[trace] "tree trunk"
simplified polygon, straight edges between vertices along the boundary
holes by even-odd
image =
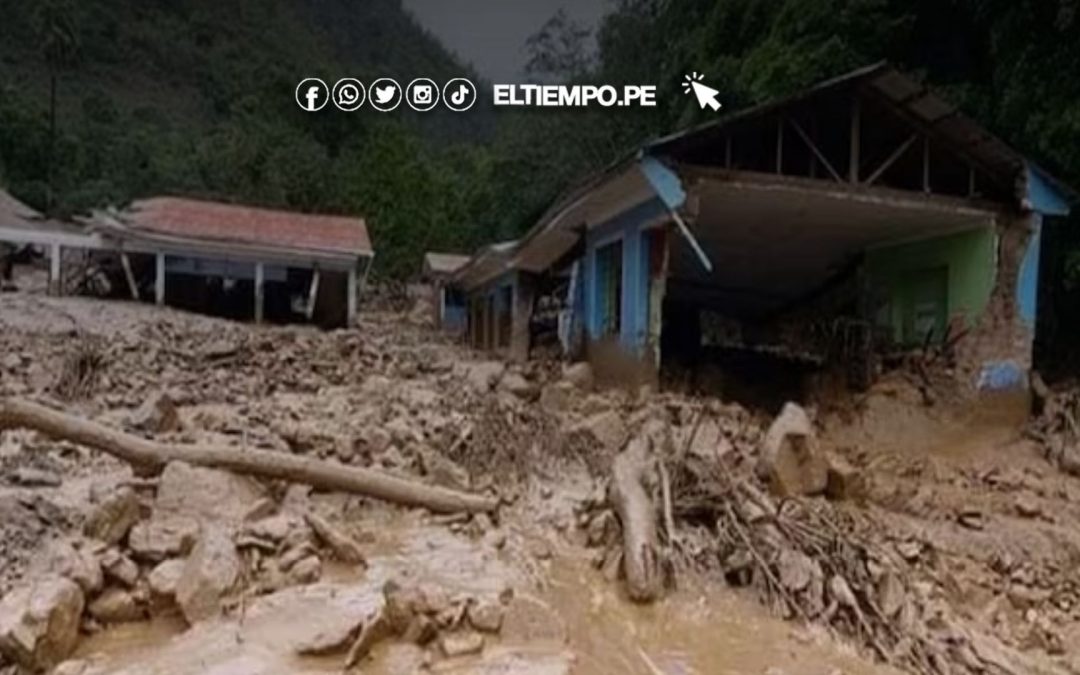
[[[31,429],[49,436],[97,449],[127,461],[138,469],[160,471],[168,462],[181,461],[194,465],[229,470],[238,473],[307,484],[317,488],[358,494],[408,506],[424,507],[436,512],[486,512],[495,510],[499,504],[496,498],[466,493],[409,481],[372,470],[263,450],[241,450],[225,447],[168,444],[151,441],[24,400],[0,400],[0,431],[17,428]]]
[[[622,453],[616,457],[613,463],[613,477],[610,497],[622,525],[624,555],[623,564],[629,597],[636,602],[652,602],[660,596],[662,589],[655,507],[645,487],[644,478],[650,464],[648,454],[651,440],[643,434],[632,441]]]

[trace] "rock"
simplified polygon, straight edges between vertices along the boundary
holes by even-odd
[[[541,391],[539,402],[541,408],[545,411],[552,414],[561,414],[567,412],[572,405],[574,386],[566,381],[559,381],[544,387]]]
[[[891,572],[886,572],[877,583],[877,599],[878,605],[886,619],[893,619],[898,615],[906,600],[904,588],[898,576]]]
[[[294,583],[301,584],[308,584],[317,582],[321,577],[322,567],[320,558],[314,555],[310,555],[296,562],[288,571],[289,577]]]
[[[293,516],[286,514],[278,514],[273,516],[260,519],[250,523],[243,529],[246,534],[275,543],[279,543],[287,538],[290,531],[296,526],[297,521]]]
[[[137,410],[132,413],[129,419],[129,423],[133,428],[154,434],[170,432],[180,428],[180,422],[175,403],[169,395],[163,392],[158,392],[149,397]]]
[[[102,588],[104,579],[102,571],[97,559],[87,547],[85,542],[78,542],[68,539],[62,539],[51,542],[38,557],[31,562],[32,574],[37,576],[48,575],[58,575],[77,583],[82,591],[87,594],[94,594]]]
[[[1029,495],[1025,494],[1021,494],[1016,497],[1014,504],[1016,512],[1019,516],[1026,518],[1037,518],[1042,515],[1042,511],[1037,501]]]
[[[319,626],[318,630],[298,636],[293,646],[294,651],[301,655],[319,656],[342,652],[349,648],[358,634],[365,619],[363,615],[358,616],[352,615],[332,619]]]
[[[87,675],[90,671],[90,665],[87,661],[80,659],[71,659],[61,663],[52,671],[51,675]]]
[[[231,538],[223,528],[215,526],[206,526],[184,566],[176,587],[176,600],[190,625],[220,614],[222,597],[234,587],[240,575],[240,562]]]
[[[469,387],[474,391],[481,394],[489,392],[503,375],[505,371],[505,364],[500,361],[461,362],[456,369],[463,375]]]
[[[171,601],[175,598],[176,590],[185,568],[186,560],[176,558],[162,561],[148,574],[148,582],[151,593],[158,599]]]
[[[107,576],[128,588],[134,587],[138,579],[140,567],[127,556],[114,549],[110,549],[101,555],[100,560],[101,567]]]
[[[134,598],[128,591],[114,587],[107,589],[89,605],[88,611],[94,618],[103,623],[117,623],[138,621],[144,618],[143,611]]]
[[[115,545],[121,542],[131,529],[140,520],[140,506],[138,497],[131,487],[121,487],[103,496],[101,500],[91,508],[84,523],[84,532],[87,536],[104,542],[110,545]]]
[[[483,599],[472,603],[468,606],[467,615],[470,624],[479,631],[489,633],[498,633],[501,629],[505,612],[504,608],[498,600]]]
[[[815,561],[800,551],[789,548],[781,550],[777,563],[780,582],[786,589],[792,592],[800,592],[807,588],[815,577],[823,576]]]
[[[306,516],[307,521],[314,531],[318,539],[333,551],[335,558],[343,562],[354,564],[365,564],[366,560],[359,545],[354,539],[319,516],[309,512]]]
[[[828,499],[835,501],[854,500],[863,499],[866,495],[866,488],[865,481],[861,472],[849,464],[846,460],[835,456],[829,458],[827,462],[828,466],[825,493]]]
[[[440,453],[422,446],[417,452],[420,458],[424,473],[437,485],[457,490],[467,490],[470,483],[470,477],[467,471],[458,464]]]
[[[158,562],[168,558],[186,555],[193,547],[198,537],[199,525],[195,519],[185,516],[161,516],[155,515],[149,520],[138,523],[132,528],[129,537],[129,547],[137,559],[152,562]]]
[[[762,478],[768,481],[773,491],[783,497],[821,494],[826,490],[828,479],[828,465],[817,449],[816,437],[808,416],[799,405],[788,402],[769,428],[763,440],[757,471]]]
[[[583,391],[588,391],[593,388],[595,381],[593,371],[590,365],[586,362],[578,362],[564,367],[562,376],[564,381]]]
[[[685,428],[685,436],[677,440],[678,447],[684,447],[685,443],[690,440],[690,434],[694,434],[689,447],[690,454],[708,462],[714,461],[728,452],[732,449],[732,445],[724,435],[718,423],[710,418],[702,421],[695,431],[693,424]]]
[[[573,426],[569,430],[572,434],[577,433],[584,434],[590,437],[606,449],[612,452],[618,452],[626,443],[629,436],[626,426],[621,415],[612,409],[592,416]]]
[[[523,400],[530,401],[536,398],[538,389],[518,373],[511,372],[504,375],[499,384],[500,388],[514,395]]]
[[[963,528],[979,531],[983,530],[985,526],[985,516],[980,510],[969,509],[958,514],[957,521]]]
[[[263,490],[252,480],[226,471],[192,466],[182,462],[170,462],[161,474],[154,509],[154,514],[165,513],[188,516],[230,527],[236,527],[264,496]]]
[[[29,467],[20,467],[11,474],[11,480],[13,484],[24,487],[36,488],[41,487],[59,487],[62,483],[62,478],[56,473],[40,469]]]
[[[484,646],[484,638],[481,634],[471,631],[451,633],[442,635],[439,641],[439,646],[442,653],[446,658],[451,658],[473,654],[476,654],[482,651]]]
[[[50,669],[71,655],[78,641],[78,632],[85,601],[83,592],[74,581],[55,575],[51,575],[12,590],[0,602],[0,654],[28,670],[36,672]]]

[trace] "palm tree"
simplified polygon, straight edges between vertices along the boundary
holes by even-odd
[[[70,6],[66,0],[45,0],[38,7],[38,21],[39,45],[49,71],[50,83],[50,99],[49,116],[50,130],[47,169],[47,210],[51,212],[53,206],[55,145],[57,125],[56,118],[57,85],[59,73],[75,64],[78,51],[78,40]]]

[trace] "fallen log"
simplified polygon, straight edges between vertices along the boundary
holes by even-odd
[[[409,481],[368,469],[265,450],[241,450],[225,447],[169,444],[148,440],[25,400],[0,399],[0,431],[18,428],[34,430],[53,438],[68,441],[102,451],[128,462],[141,472],[156,473],[172,460],[266,478],[307,484],[320,489],[339,491],[371,497],[406,506],[422,507],[439,513],[466,512],[488,512],[497,509],[498,499]]]
[[[643,434],[630,442],[625,450],[613,459],[613,478],[610,489],[610,499],[622,524],[623,542],[623,565],[629,598],[637,602],[652,602],[660,596],[662,587],[655,507],[645,487],[645,473],[653,463],[647,456],[651,446],[651,439]]]

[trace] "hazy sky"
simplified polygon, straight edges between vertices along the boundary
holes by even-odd
[[[424,26],[441,39],[447,47],[473,66],[484,76],[494,81],[513,82],[519,77],[527,59],[524,47],[525,40],[540,28],[560,7],[564,7],[571,17],[582,24],[593,28],[607,7],[607,0],[403,0],[403,4]]]

